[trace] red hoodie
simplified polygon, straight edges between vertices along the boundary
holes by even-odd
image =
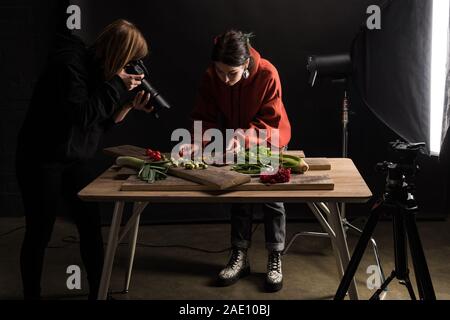
[[[252,128],[256,130],[267,129],[268,142],[278,147],[283,147],[287,145],[291,136],[291,127],[282,99],[282,92],[280,80],[277,70],[268,60],[263,59],[255,49],[251,48],[250,53],[253,59],[253,64],[249,70],[251,75],[246,79],[242,78],[239,82],[232,86],[227,86],[217,75],[213,64],[208,68],[203,77],[195,107],[191,115],[192,119],[202,121],[203,131],[210,128],[225,129],[247,129]],[[279,129],[279,144],[275,141],[271,141],[271,129]]]

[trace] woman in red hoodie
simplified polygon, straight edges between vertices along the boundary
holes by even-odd
[[[193,121],[202,121],[203,130],[214,128],[223,130],[228,129],[254,129],[258,131],[265,128],[267,143],[278,148],[285,148],[290,140],[291,132],[289,120],[282,101],[282,93],[280,79],[276,68],[267,60],[263,59],[257,51],[251,47],[249,39],[250,35],[239,31],[231,30],[215,38],[212,56],[212,63],[203,77],[197,101],[192,114]],[[264,215],[266,246],[269,252],[266,285],[267,291],[279,291],[282,286],[281,253],[285,244],[285,211],[283,203],[267,203],[259,206],[248,204],[233,204],[231,211],[231,237],[232,249],[231,256],[227,265],[218,275],[219,285],[226,286],[231,285],[250,272],[247,250],[250,246],[252,230],[252,215],[254,210],[262,209]],[[237,151],[242,147],[237,137],[227,143],[227,151]]]

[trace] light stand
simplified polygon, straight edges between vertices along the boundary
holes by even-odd
[[[308,60],[307,69],[310,73],[309,84],[313,87],[318,77],[330,77],[334,83],[344,83],[344,94],[341,107],[342,107],[341,119],[342,125],[342,158],[348,158],[348,137],[349,115],[350,102],[348,96],[348,80],[352,70],[350,54],[338,54],[334,55],[308,56]],[[340,203],[340,214],[345,230],[350,229],[362,235],[362,230],[351,224],[346,218],[346,203]],[[385,276],[381,264],[380,257],[375,239],[371,236],[370,239],[373,249],[376,263],[378,268],[381,282],[385,282]],[[330,237],[327,233],[307,232],[299,232],[294,234],[282,254],[285,254],[298,236]]]

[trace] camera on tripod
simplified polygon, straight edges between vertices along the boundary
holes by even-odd
[[[343,300],[345,295],[361,261],[364,251],[367,246],[381,215],[387,213],[392,216],[395,266],[390,275],[382,284],[378,290],[372,295],[371,300],[379,299],[380,295],[387,287],[392,280],[396,278],[406,287],[412,300],[416,300],[416,296],[409,276],[410,272],[408,265],[408,247],[409,247],[420,300],[436,300],[435,294],[415,218],[419,208],[415,198],[415,188],[414,179],[418,169],[416,159],[419,153],[425,153],[426,147],[425,143],[408,143],[396,141],[389,144],[396,162],[389,162],[385,161],[377,164],[376,169],[381,172],[387,172],[386,183],[384,193],[372,208],[370,215],[355,249],[335,296],[335,300]]]
[[[426,145],[424,142],[416,143],[408,143],[397,140],[389,143],[391,153],[393,158],[391,162],[386,161],[376,164],[375,170],[378,172],[388,172],[387,181],[392,185],[395,181],[400,182],[400,180],[407,179],[411,184],[412,179],[417,173],[419,171],[419,167],[416,163],[416,159],[420,153],[425,154],[426,152]]]
[[[141,82],[141,84],[136,90],[138,91],[143,90],[151,95],[150,103],[154,108],[153,112],[156,118],[158,118],[161,111],[170,109],[171,108],[169,104],[162,96],[158,91],[150,82],[148,79],[149,77],[149,73],[142,60],[136,60],[128,63],[125,68],[125,72],[129,74],[133,74],[138,75],[144,74],[145,75]]]

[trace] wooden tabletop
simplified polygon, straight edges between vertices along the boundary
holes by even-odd
[[[288,191],[241,191],[219,192],[189,191],[120,191],[121,186],[124,181],[118,173],[119,167],[113,166],[106,171],[82,190],[78,194],[81,199],[86,201],[107,202],[123,201],[127,202],[146,201],[156,203],[186,203],[191,202],[214,203],[227,203],[244,202],[248,203],[269,202],[273,202],[277,201],[282,202],[334,202],[361,203],[366,202],[371,198],[372,194],[356,167],[351,159],[337,158],[328,158],[331,164],[331,170],[323,171],[315,171],[307,172],[306,174],[316,175],[327,174],[333,179],[335,185],[333,190],[310,190]]]

